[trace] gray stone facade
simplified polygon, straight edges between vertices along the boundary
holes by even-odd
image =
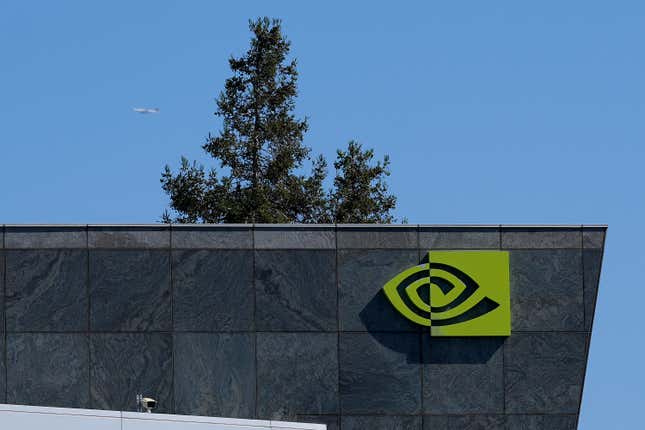
[[[582,393],[606,230],[604,226],[440,226],[272,225],[24,226],[4,225],[0,232],[0,403],[124,410],[135,410],[134,398],[138,391],[158,399],[160,412],[247,418],[278,419],[326,423],[330,430],[524,429],[576,429]],[[500,249],[510,251],[512,334],[506,338],[430,338],[428,330],[415,325],[399,315],[380,293],[384,283],[403,269],[418,264],[431,249]]]

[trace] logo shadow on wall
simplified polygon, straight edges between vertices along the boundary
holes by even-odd
[[[485,364],[504,345],[505,337],[449,337],[435,338],[431,337],[429,328],[416,326],[403,318],[392,307],[383,291],[379,291],[359,314],[360,319],[373,339],[381,345],[388,349],[404,355],[407,363],[414,364]],[[384,330],[384,326],[389,324],[397,329]],[[409,340],[415,338],[416,342]]]
[[[404,355],[408,363],[435,364],[486,364],[504,344],[506,336],[476,336],[470,335],[466,337],[453,336],[435,337],[431,336],[431,327],[417,324],[405,317],[392,305],[391,300],[383,289],[379,290],[359,313],[359,318],[368,332],[376,342],[388,349]],[[414,288],[417,298],[417,303],[425,302],[430,311],[429,288],[430,277],[427,282],[427,288]],[[419,273],[410,278],[412,282],[419,284]],[[428,266],[428,259],[426,255],[418,264]],[[415,273],[420,270],[410,269]]]

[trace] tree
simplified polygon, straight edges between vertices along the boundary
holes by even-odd
[[[346,151],[337,150],[337,158],[334,164],[336,171],[334,182],[334,189],[329,193],[334,221],[340,223],[393,223],[395,219],[392,213],[396,205],[396,197],[388,193],[388,187],[385,181],[385,177],[390,175],[388,167],[390,163],[388,155],[384,156],[383,161],[373,163],[374,153],[373,149],[363,150],[362,145],[355,141],[350,141]]]
[[[389,175],[389,157],[373,165],[374,150],[363,150],[361,145],[353,141],[349,143],[347,151],[337,151],[336,172],[333,190],[325,190],[324,183],[327,173],[327,164],[322,155],[311,159],[311,149],[303,144],[303,137],[308,128],[307,120],[295,118],[294,112],[297,84],[296,60],[288,60],[290,43],[281,32],[281,21],[261,18],[248,23],[253,35],[250,48],[243,56],[228,60],[233,76],[226,80],[224,90],[218,95],[216,115],[222,118],[222,129],[217,136],[209,135],[202,148],[220,163],[218,168],[205,169],[202,165],[182,157],[179,171],[175,174],[167,165],[161,177],[162,188],[169,195],[172,214],[167,211],[162,216],[164,222],[193,223],[326,223],[334,222],[361,223],[389,223],[395,221],[391,214],[397,199],[389,193],[384,178]],[[310,175],[302,174],[303,163],[311,160],[312,170]]]
[[[301,143],[308,126],[306,119],[297,119],[293,113],[297,91],[297,79],[296,60],[287,60],[291,44],[282,33],[280,21],[263,18],[248,23],[253,36],[250,49],[240,58],[231,58],[228,63],[234,75],[226,80],[224,90],[218,97],[216,115],[223,119],[223,128],[217,137],[209,135],[203,149],[219,162],[226,175],[222,175],[212,168],[207,174],[203,166],[184,160],[176,176],[167,165],[161,179],[163,189],[170,197],[172,209],[177,213],[175,222],[252,222],[263,223],[322,222],[326,213],[323,184],[326,174],[326,163],[322,157],[314,158],[312,174],[308,176],[296,173],[310,156],[310,149]],[[173,221],[172,217],[166,212],[164,221]]]

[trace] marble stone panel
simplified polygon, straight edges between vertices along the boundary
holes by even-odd
[[[560,248],[579,249],[582,245],[582,234],[581,227],[577,226],[569,227],[534,227],[502,226],[502,248],[507,249],[529,249]]]
[[[584,280],[584,298],[585,320],[585,330],[591,330],[592,325],[595,312],[595,307],[598,291],[602,259],[602,249],[584,249],[583,254]]]
[[[292,420],[298,415],[311,415],[338,414],[338,354],[337,333],[257,333],[257,357],[258,419]]]
[[[190,225],[180,224],[182,225],[172,225],[171,234],[172,238],[171,240],[173,249],[253,249],[253,237],[252,224],[202,225],[204,224]]]
[[[336,233],[334,225],[275,225],[267,226],[257,225],[254,229],[254,243],[256,249],[336,249]]]
[[[525,414],[578,414],[579,404],[585,369],[586,353],[586,333],[551,333],[517,333],[508,338],[504,348],[505,390],[506,412]]]
[[[256,381],[255,358],[255,335],[251,333],[226,334],[222,333],[176,333],[174,340],[175,379],[174,384],[176,413],[191,415],[220,416],[238,418],[253,418],[255,411]]]
[[[5,228],[5,248],[9,249],[42,248],[81,248],[83,249],[87,247],[87,227],[83,225],[49,226],[13,226],[7,225]]]
[[[310,331],[329,331],[336,330],[337,324],[336,251],[320,250],[271,250],[271,251],[255,251],[256,301],[256,328],[261,331]]]
[[[90,250],[90,323],[92,331],[160,331],[172,329],[171,312],[170,258],[170,251],[160,250]]]
[[[91,248],[106,248],[110,249],[131,248],[145,249],[166,248],[170,248],[170,226],[161,224],[156,226],[104,226],[96,225],[88,227],[88,246]]]
[[[580,250],[517,250],[510,253],[510,275],[512,326],[512,331],[550,331],[555,330],[566,331],[583,330],[584,324],[582,257]]]
[[[546,429],[551,430],[576,430],[576,415],[508,415],[506,421],[506,430],[542,430]]]
[[[433,414],[492,414],[504,412],[503,355],[503,338],[436,338],[424,337],[423,359],[424,363],[424,413]]]
[[[501,415],[425,415],[423,430],[505,430],[506,416]]]
[[[470,227],[448,226],[419,226],[419,248],[423,250],[438,249],[499,249],[501,244],[500,226],[476,226]]]
[[[603,248],[605,239],[606,233],[607,228],[603,226],[602,227],[588,226],[583,226],[583,230],[582,234],[583,238],[583,248]]]
[[[6,323],[8,331],[85,331],[88,327],[88,258],[86,250],[59,249],[61,250],[14,250],[6,251],[7,274],[6,281]]]
[[[89,383],[89,343],[86,335],[77,334],[44,333],[30,334],[7,334],[7,403],[40,406],[90,408]]]
[[[91,369],[91,393],[92,407],[98,409],[128,411],[137,411],[136,399],[137,393],[156,399],[158,403],[155,412],[168,413],[173,411],[172,389],[172,335],[157,333],[125,333],[113,334],[104,333],[90,335]]]
[[[253,253],[249,250],[173,250],[173,290],[174,298],[173,307],[174,329],[181,331],[248,331],[253,329],[254,307],[253,274]]]
[[[3,323],[0,323],[0,333],[5,331],[5,292],[5,266],[6,252],[2,249],[0,249],[0,321]]]
[[[360,225],[345,225],[341,224],[337,226],[337,245],[339,249],[353,248],[364,249],[413,249],[418,248],[418,226],[414,225],[386,226]]]
[[[422,416],[342,416],[341,421],[343,430],[422,430]]]
[[[401,415],[417,414],[421,412],[421,402],[420,335],[411,333],[341,333],[339,349],[340,353],[340,397],[342,414],[370,415],[374,414]]]
[[[6,398],[6,378],[7,372],[6,374],[5,356],[6,358],[5,349],[5,336],[0,334],[0,352],[1,356],[0,363],[0,403],[7,403]]]
[[[382,290],[385,283],[402,271],[419,263],[419,253],[415,250],[339,250],[338,258],[339,308],[340,330],[345,331],[397,331],[418,332],[420,328],[402,316],[391,304]]]

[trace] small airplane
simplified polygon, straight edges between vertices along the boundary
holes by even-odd
[[[137,107],[133,108],[133,111],[138,113],[145,114],[159,113],[161,109],[157,108],[135,108]]]

